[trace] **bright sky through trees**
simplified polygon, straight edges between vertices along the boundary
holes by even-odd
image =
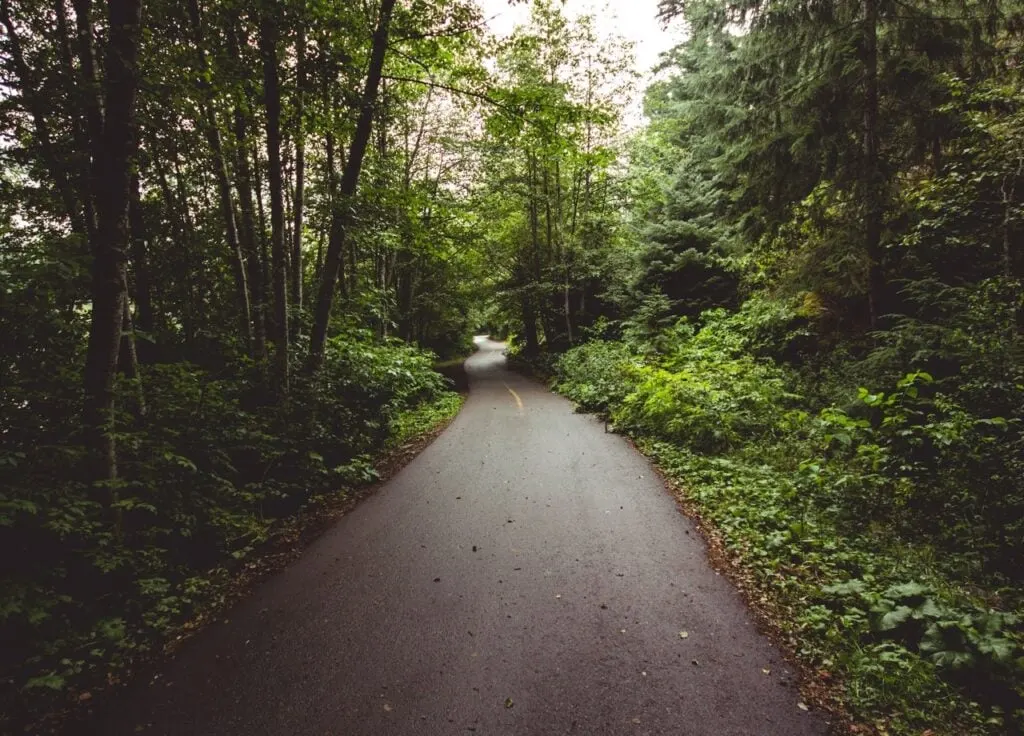
[[[636,72],[640,75],[630,112],[624,117],[628,126],[641,123],[642,92],[652,76],[651,71],[661,55],[683,39],[680,27],[664,29],[657,19],[658,0],[565,0],[563,8],[569,18],[589,14],[594,17],[596,30],[601,38],[610,38],[618,35],[633,44]],[[478,0],[491,31],[500,38],[510,35],[517,26],[529,22],[530,3],[510,5],[508,0]]]

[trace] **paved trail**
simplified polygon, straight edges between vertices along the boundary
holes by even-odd
[[[505,369],[500,344],[479,339],[481,350],[468,361],[472,391],[460,416],[426,451],[317,541],[298,562],[265,583],[222,622],[194,639],[154,684],[132,690],[91,727],[96,734],[412,736],[439,734],[520,735],[823,735],[824,719],[797,707],[799,696],[778,653],[755,629],[735,589],[708,566],[701,540],[642,457],[595,419],[573,413],[571,404]]]

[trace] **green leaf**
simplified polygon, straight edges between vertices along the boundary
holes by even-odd
[[[975,661],[975,657],[971,653],[960,651],[952,651],[947,650],[937,652],[930,657],[931,661],[941,668],[955,670],[963,669],[973,665]]]
[[[923,603],[914,609],[913,614],[913,619],[937,619],[942,617],[946,613],[934,601],[931,597],[925,599]]]
[[[44,688],[59,691],[64,689],[65,685],[65,679],[53,672],[31,678],[25,684],[25,689],[35,689]]]
[[[877,630],[882,631],[890,631],[898,628],[910,619],[914,610],[907,606],[898,606],[898,607],[884,614],[879,621],[877,626]]]
[[[889,587],[885,592],[883,596],[897,601],[907,599],[923,597],[931,592],[929,587],[917,582],[909,582]]]

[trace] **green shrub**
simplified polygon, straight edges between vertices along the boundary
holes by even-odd
[[[1024,563],[1024,540],[1020,521],[1024,508],[1024,489],[1015,471],[1021,458],[1009,449],[1019,444],[1020,420],[976,415],[959,404],[954,397],[940,390],[927,372],[913,372],[901,378],[889,393],[860,388],[856,401],[844,409],[829,407],[822,411],[814,427],[814,436],[826,452],[803,466],[812,483],[807,489],[822,496],[821,501],[841,509],[848,523],[885,521],[898,533],[952,550],[987,571],[1018,574]]]
[[[1018,582],[1024,569],[1024,455],[1019,410],[1022,390],[1003,334],[969,329],[943,337],[947,346],[956,342],[961,373],[937,379],[921,369],[891,374],[910,342],[890,331],[891,346],[845,365],[840,362],[852,352],[839,351],[819,376],[804,366],[785,367],[813,345],[815,309],[791,306],[762,296],[735,312],[712,310],[693,323],[683,319],[654,333],[631,328],[622,342],[594,341],[572,349],[559,359],[557,388],[585,409],[607,414],[679,483],[763,590],[793,614],[780,624],[791,633],[801,658],[838,674],[847,685],[846,702],[861,719],[883,718],[896,732],[917,733],[938,721],[950,724],[950,732],[994,733],[1020,721],[1024,698]],[[979,351],[984,344],[993,349],[997,365],[986,364]],[[848,395],[851,380],[863,386]]]
[[[671,369],[652,366],[634,366],[629,369],[629,383],[635,386],[612,415],[615,423],[625,428],[682,444],[696,451],[712,453],[733,449],[743,442],[764,438],[774,433],[785,418],[790,396],[787,392],[785,377],[779,369],[748,356],[733,359],[719,353],[712,357],[698,348],[691,353],[679,352],[670,359]]]
[[[146,366],[142,376],[148,412],[138,418],[125,407],[118,416],[119,480],[100,491],[78,480],[87,453],[68,407],[78,401],[71,391],[39,390],[46,377],[27,370],[3,388],[14,403],[0,410],[0,465],[7,481],[0,490],[0,554],[20,561],[0,585],[0,640],[13,643],[0,650],[0,679],[7,683],[2,694],[5,712],[39,703],[43,692],[59,698],[67,688],[140,658],[215,593],[210,581],[273,535],[276,520],[294,513],[313,497],[375,479],[371,456],[393,439],[404,440],[458,409],[459,397],[445,391],[445,379],[432,369],[435,356],[397,341],[377,342],[370,333],[353,331],[329,340],[322,370],[313,382],[297,379],[286,402],[271,402],[256,366],[244,360],[215,374],[186,362]],[[62,373],[57,386],[78,385]]]
[[[586,410],[602,413],[607,413],[620,404],[636,385],[630,369],[639,367],[639,360],[623,343],[597,340],[583,344],[564,353],[556,362],[557,389]]]

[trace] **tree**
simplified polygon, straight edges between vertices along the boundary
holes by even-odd
[[[281,94],[278,69],[278,18],[281,8],[272,0],[264,3],[260,19],[260,35],[259,42],[263,71],[263,94],[266,113],[266,139],[271,217],[271,260],[274,306],[272,323],[273,329],[275,380],[277,390],[287,394],[289,379],[289,338],[288,269],[285,236],[284,189],[281,153],[282,142],[281,127]]]
[[[307,368],[310,373],[315,372],[321,365],[336,285],[339,274],[352,205],[370,138],[388,41],[391,19],[395,4],[393,0],[382,0],[376,29],[373,36],[372,48],[359,110],[359,116],[349,149],[332,212],[330,234],[314,317]]]
[[[484,155],[492,175],[488,184],[519,199],[494,198],[504,218],[513,217],[514,254],[508,267],[506,293],[516,306],[527,352],[534,355],[540,348],[539,322],[547,346],[555,348],[573,344],[578,327],[595,319],[588,309],[598,305],[599,290],[592,283],[600,252],[611,243],[615,217],[611,171],[618,128],[618,111],[628,79],[629,56],[620,42],[598,43],[589,18],[571,23],[554,3],[535,3],[530,27],[521,30],[498,52],[503,85],[500,106],[488,116],[488,140]]]
[[[117,477],[116,443],[112,433],[113,414],[115,398],[113,389],[127,300],[125,264],[129,247],[128,204],[134,127],[133,122],[135,100],[139,82],[137,65],[142,9],[140,0],[112,0],[108,5],[108,38],[104,55],[104,78],[101,88],[102,98],[89,103],[90,109],[103,109],[102,124],[92,128],[92,178],[96,193],[96,233],[92,245],[92,309],[85,372],[85,423],[94,439],[97,462],[95,478],[110,482]],[[91,56],[88,41],[84,41],[86,56]]]

